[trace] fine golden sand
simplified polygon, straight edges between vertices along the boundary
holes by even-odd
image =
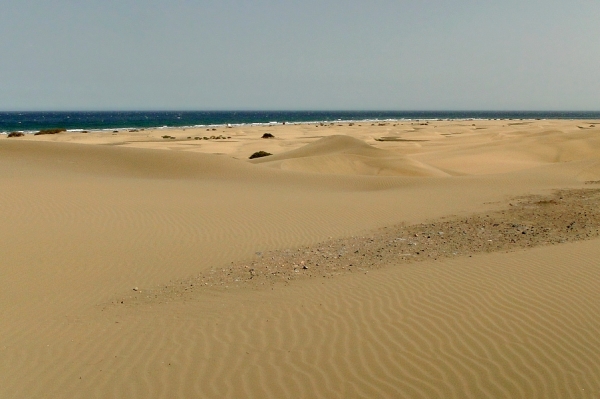
[[[599,398],[600,390],[600,121],[497,120],[493,121],[430,121],[253,126],[76,133],[0,138],[0,398]],[[248,160],[249,155],[262,150],[274,155]]]

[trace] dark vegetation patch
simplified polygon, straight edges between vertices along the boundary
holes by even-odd
[[[272,155],[272,154],[262,150],[257,152],[256,152],[252,154],[249,158],[249,159],[253,159],[263,157]]]
[[[54,128],[50,129],[47,129],[41,130],[38,132],[33,135],[42,135],[55,134],[63,132],[67,131],[66,130],[65,128]]]

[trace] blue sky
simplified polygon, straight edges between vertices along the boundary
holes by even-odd
[[[275,109],[504,110],[600,110],[600,4],[597,0],[543,1],[369,1],[339,1],[137,0],[0,0],[0,110],[179,109],[209,110],[220,109]]]

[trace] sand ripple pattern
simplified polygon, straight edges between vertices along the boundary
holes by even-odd
[[[273,290],[203,294],[197,301],[103,309],[97,319],[67,326],[51,347],[40,347],[40,352],[28,351],[30,358],[4,348],[1,363],[12,363],[14,373],[26,369],[37,383],[26,387],[11,387],[9,397],[63,397],[68,392],[68,397],[245,398],[363,398],[532,398],[599,397],[600,388],[600,274],[596,260],[600,257],[600,244],[595,240],[507,254],[495,254],[417,263],[335,278],[304,281],[288,286],[275,286]]]
[[[504,255],[481,256],[460,261],[435,262],[324,281],[320,284],[311,282],[269,294],[257,294],[256,298],[220,319],[219,325],[198,337],[210,351],[204,355],[217,367],[206,369],[197,377],[208,382],[196,392],[203,397],[337,397],[508,398],[597,397],[600,392],[600,295],[597,289],[600,277],[589,251],[597,252],[597,242]],[[569,267],[574,257],[579,267]]]

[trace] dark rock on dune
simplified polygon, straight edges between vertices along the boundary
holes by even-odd
[[[20,137],[24,136],[24,133],[15,131],[10,133],[6,136],[9,138],[14,137]]]
[[[273,134],[269,133],[264,133],[261,138],[265,139],[274,138],[275,136]]]

